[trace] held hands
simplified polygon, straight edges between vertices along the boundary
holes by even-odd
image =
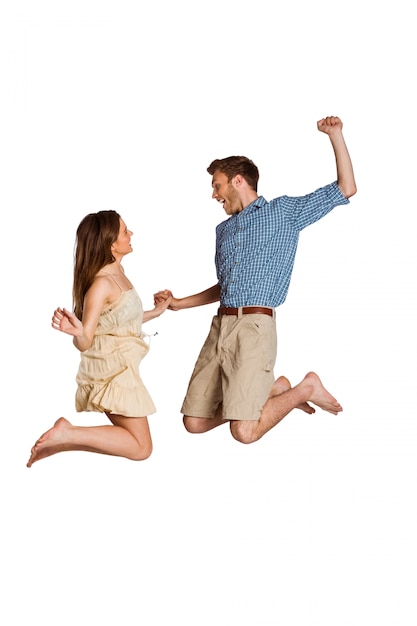
[[[165,307],[171,310],[177,310],[178,299],[173,297],[172,291],[165,289],[167,290],[160,291],[154,294],[154,301],[155,307],[164,304],[162,303],[167,303]]]
[[[83,331],[83,326],[80,320],[72,313],[64,308],[58,307],[54,312],[52,319],[52,328],[60,331],[70,335],[74,337],[77,337],[81,335]]]
[[[172,295],[170,291],[166,290],[158,293],[164,294],[164,297],[161,296],[157,298],[155,297],[159,294],[155,294],[154,299],[154,306],[155,304],[154,312],[156,316],[158,316],[165,312],[170,306],[172,299]]]
[[[318,130],[326,134],[331,135],[336,132],[341,132],[343,127],[342,121],[337,117],[333,116],[329,116],[322,119],[317,122],[317,126]]]
[[[172,298],[171,291],[165,290],[154,295],[154,302],[155,306],[153,310],[148,311],[144,311],[143,318],[144,323],[159,316],[167,310],[170,306]]]

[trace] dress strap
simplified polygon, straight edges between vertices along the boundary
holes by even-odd
[[[102,273],[107,275],[111,277],[119,288],[122,293],[123,293],[123,289],[122,288],[119,284],[114,275],[111,274],[107,272],[103,271]]]

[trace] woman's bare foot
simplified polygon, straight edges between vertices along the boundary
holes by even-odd
[[[62,451],[66,449],[65,444],[66,440],[65,436],[65,432],[72,427],[71,422],[62,417],[55,422],[54,426],[42,435],[36,442],[31,451],[31,455],[26,467],[31,467],[33,463],[47,457]]]
[[[313,372],[309,372],[300,384],[303,385],[307,384],[312,387],[309,395],[308,400],[319,407],[323,410],[336,415],[343,410],[342,406],[339,403],[324,387],[318,375]]]
[[[278,377],[273,386],[270,395],[270,397],[278,395],[292,388],[289,380],[284,376]],[[304,402],[295,407],[309,414],[315,414],[315,409],[306,402]]]

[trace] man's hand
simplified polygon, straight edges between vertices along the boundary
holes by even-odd
[[[317,122],[317,126],[318,130],[326,134],[330,135],[335,132],[341,132],[343,127],[342,121],[338,117],[334,116],[329,116],[322,119]]]

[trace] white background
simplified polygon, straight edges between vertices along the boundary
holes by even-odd
[[[2,342],[1,567],[3,574],[0,620],[8,626],[31,624],[49,626],[121,624],[203,626],[333,626],[383,624],[416,625],[416,506],[417,451],[415,341],[415,35],[410,3],[284,3],[265,1],[170,2],[8,0],[0,6],[1,193],[3,252],[1,324]],[[351,201],[302,233],[288,300],[278,311],[279,350],[275,374],[286,374],[294,385],[312,368],[345,408],[337,418],[319,410],[314,417],[295,411],[258,443],[246,447],[234,441],[225,427],[197,437],[184,432],[179,411],[192,368],[217,305],[164,315],[143,328],[158,333],[140,370],[159,410],[150,420],[154,443],[153,457],[142,463],[80,452],[57,455],[25,468],[32,444],[61,414],[82,425],[103,423],[100,415],[74,413],[75,377],[79,356],[68,337],[52,331],[49,320],[56,305],[71,307],[72,259],[76,226],[87,213],[116,208],[133,231],[134,253],[125,259],[126,271],[149,309],[154,291],[170,287],[179,298],[214,285],[214,228],[225,216],[213,199],[206,167],[213,159],[240,153],[253,159],[261,171],[259,193],[270,199],[282,194],[303,195],[335,179],[334,159],[328,138],[316,130],[316,121],[327,114],[341,116],[359,190]]]

